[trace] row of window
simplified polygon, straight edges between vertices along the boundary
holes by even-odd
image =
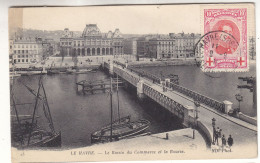
[[[17,45],[13,45],[14,48],[17,48],[15,47],[20,48],[36,48],[36,45],[25,45],[21,44],[23,45],[18,44]]]
[[[98,45],[102,45],[100,44],[105,45],[109,45],[110,43],[110,41],[101,41],[103,42],[97,41],[93,41],[89,42],[91,41],[86,41],[86,45],[96,45],[94,44]],[[84,46],[84,41],[75,41],[73,42],[74,46]],[[61,45],[70,45],[73,43],[71,42],[61,42]],[[115,44],[119,44],[121,43],[117,43]]]
[[[28,63],[29,60],[27,59],[14,59],[14,63]],[[31,61],[32,61],[32,60],[31,59]]]
[[[183,46],[185,45],[190,46],[188,45],[192,46],[195,44],[193,43],[188,43],[184,44],[186,43],[182,43],[178,45]]]
[[[27,50],[14,50],[14,54],[24,54],[25,52],[25,54],[33,52],[36,52],[36,50],[29,50],[31,51]]]
[[[36,57],[36,55],[14,55],[14,58],[26,58],[31,57],[29,58],[33,57]]]

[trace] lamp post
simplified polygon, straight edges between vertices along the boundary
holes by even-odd
[[[239,102],[239,106],[238,111],[240,111],[240,102],[243,101],[243,96],[239,94],[236,94],[235,96],[237,101]]]
[[[200,107],[200,102],[196,100],[194,100],[195,109],[194,114],[194,122],[193,135],[193,139],[195,139],[195,132],[196,122],[198,118],[198,114],[199,110],[198,112],[198,107]]]
[[[214,143],[214,138],[215,138],[214,134],[214,130],[216,122],[216,119],[214,118],[212,118],[212,122],[213,132],[213,140],[212,140]]]

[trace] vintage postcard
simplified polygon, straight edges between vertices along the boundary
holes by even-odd
[[[142,5],[65,7],[9,7],[9,32],[10,100],[12,162],[66,162],[152,160],[225,159],[256,158],[257,154],[256,56],[255,47],[255,9],[253,3],[233,4]]]

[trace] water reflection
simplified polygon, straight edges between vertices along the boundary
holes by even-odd
[[[109,97],[107,93],[100,92],[93,95],[89,94],[83,95],[82,92],[77,92],[77,87],[75,83],[82,80],[99,80],[108,78],[109,77],[102,72],[98,71],[97,73],[79,74],[68,75],[66,74],[59,74],[50,76],[45,74],[43,77],[43,81],[51,111],[54,125],[56,130],[62,132],[62,147],[65,148],[82,147],[90,145],[90,134],[99,129],[110,122],[110,108]],[[128,90],[121,88],[119,89],[120,111],[121,116],[131,115],[132,120],[143,119],[141,118],[148,119],[151,123],[150,132],[155,133],[178,129],[183,127],[181,123],[176,117],[168,117],[171,115],[151,101],[141,102],[137,99],[135,90],[133,89]],[[15,100],[20,103],[31,102],[34,104],[35,98],[34,96],[30,94],[22,84],[23,83],[36,90],[38,82],[39,76],[23,76],[16,79],[14,86]],[[33,105],[29,105],[30,107],[26,108],[21,105],[18,109],[19,114],[20,114],[27,110],[27,114],[32,114]],[[113,106],[114,110],[117,110],[117,101],[116,96],[113,96]],[[115,116],[118,114],[114,112]],[[36,113],[40,115],[42,113]]]

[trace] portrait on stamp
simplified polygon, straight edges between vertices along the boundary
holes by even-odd
[[[247,22],[247,8],[238,8],[230,9],[226,9],[204,9],[204,15],[203,19],[204,27],[204,38],[200,41],[204,41],[205,45],[204,46],[203,54],[201,54],[203,58],[202,71],[212,71],[216,72],[225,71],[248,71],[249,66],[248,65],[248,45]]]

